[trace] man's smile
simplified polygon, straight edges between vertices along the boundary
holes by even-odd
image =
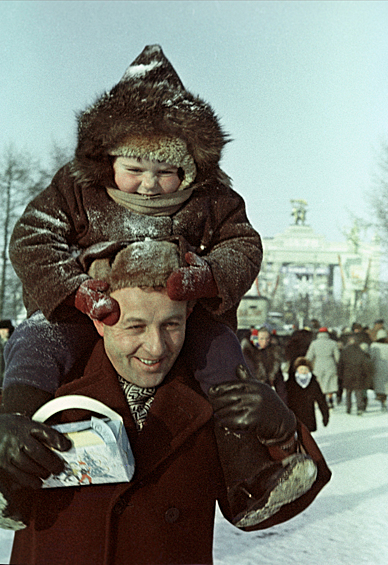
[[[151,360],[149,359],[144,359],[139,357],[133,356],[133,358],[148,366],[153,366],[158,364],[162,362],[164,360],[162,359]]]

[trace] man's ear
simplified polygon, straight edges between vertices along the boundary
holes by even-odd
[[[193,307],[187,307],[186,317],[186,321],[192,312],[193,310]]]
[[[104,337],[104,330],[105,326],[104,325],[101,321],[97,320],[92,320],[98,333],[101,337]]]

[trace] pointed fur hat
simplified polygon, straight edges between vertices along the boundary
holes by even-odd
[[[116,155],[140,157],[169,162],[183,169],[185,176],[183,183],[186,187],[194,181],[200,182],[209,176],[217,174],[222,150],[228,139],[210,105],[186,90],[176,72],[158,44],[146,47],[127,69],[119,83],[101,97],[90,107],[78,115],[78,141],[73,168],[73,173],[79,182],[106,186],[112,180],[111,156]]]

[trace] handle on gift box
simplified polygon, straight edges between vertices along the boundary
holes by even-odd
[[[122,417],[117,413],[101,402],[95,399],[81,395],[70,395],[66,396],[58,397],[51,400],[39,408],[32,417],[32,420],[40,422],[44,422],[49,418],[58,412],[70,409],[83,409],[101,414],[113,420],[122,420]]]

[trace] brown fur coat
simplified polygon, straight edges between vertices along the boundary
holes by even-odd
[[[230,186],[230,180],[219,167],[222,149],[228,140],[210,106],[184,89],[178,76],[158,46],[149,46],[131,65],[120,82],[78,117],[78,143],[74,160],[57,173],[50,186],[31,202],[16,225],[10,242],[10,257],[15,270],[23,283],[25,304],[29,314],[40,308],[48,319],[87,277],[77,257],[84,249],[111,242],[183,236],[196,252],[207,260],[210,265],[219,290],[219,298],[202,301],[205,307],[232,326],[236,323],[235,311],[241,298],[251,286],[259,271],[262,258],[261,238],[248,221],[243,200]],[[191,186],[193,193],[181,208],[170,216],[151,216],[134,213],[115,202],[107,195],[106,187],[114,186],[111,152],[127,139],[145,136],[175,136],[183,140],[195,162],[196,177]]]

